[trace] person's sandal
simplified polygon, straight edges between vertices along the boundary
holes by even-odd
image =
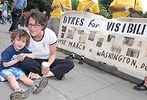
[[[28,76],[28,78],[32,79],[33,80],[40,79],[42,77],[40,75],[36,73],[30,72]]]
[[[146,91],[147,89],[147,88],[144,84],[144,82],[143,82],[139,84],[138,84],[132,88],[135,90],[140,91]]]

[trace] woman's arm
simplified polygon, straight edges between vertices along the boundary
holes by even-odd
[[[35,59],[35,54],[33,53],[25,53],[24,56],[24,58],[27,57],[34,59]]]
[[[50,53],[49,60],[48,61],[50,65],[54,62],[56,55],[56,49],[57,43],[51,45],[49,45]]]
[[[51,6],[51,9],[60,8],[62,6],[59,4],[54,4],[54,2]]]
[[[144,13],[140,10],[135,9],[133,8],[129,8],[129,11],[134,13],[138,13],[141,17],[143,14]]]
[[[61,5],[63,8],[64,9],[67,11],[72,10],[72,8],[67,6],[65,6],[61,4]]]
[[[52,4],[51,7],[51,9],[59,8],[63,8],[64,10],[68,11],[72,9],[71,7],[65,6],[61,4]]]
[[[115,6],[110,6],[109,9],[109,11],[114,12],[118,12],[123,11],[121,12],[126,11],[126,8],[125,7]]]

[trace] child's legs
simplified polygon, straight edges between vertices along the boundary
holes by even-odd
[[[1,75],[8,80],[9,83],[13,90],[16,90],[20,88],[18,83],[13,73],[11,72],[14,70],[10,68],[8,69],[1,70]]]
[[[21,89],[20,88],[18,83],[14,75],[10,74],[12,75],[8,75],[7,78],[8,81],[10,85],[14,91],[17,90]]]
[[[20,80],[27,85],[32,86],[33,85],[33,81],[27,77],[23,71],[19,68],[16,68],[14,69],[18,71],[15,73],[16,80],[17,79],[19,79]]]
[[[20,77],[20,80],[25,84],[29,86],[32,86],[34,82],[34,81],[29,78],[25,75],[24,75]]]

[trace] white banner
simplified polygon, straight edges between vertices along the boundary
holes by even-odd
[[[123,19],[107,19],[101,16],[90,13],[85,12],[71,11],[73,12],[68,12],[63,15],[60,26],[58,38],[58,47],[68,51],[76,53],[76,54],[85,56],[87,58],[97,62],[101,61],[110,65],[117,67],[117,69],[123,72],[142,79],[147,75],[147,19],[143,18],[139,19],[133,19],[129,18]]]

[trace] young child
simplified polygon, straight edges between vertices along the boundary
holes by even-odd
[[[42,78],[39,80],[34,81],[27,77],[19,65],[19,62],[23,61],[25,57],[35,58],[35,55],[26,48],[25,46],[28,46],[30,40],[30,36],[29,35],[25,30],[21,29],[17,29],[17,30],[13,32],[11,36],[11,40],[13,44],[8,47],[2,52],[1,57],[2,66],[1,68],[0,75],[6,79],[7,80],[14,91],[14,92],[10,94],[10,99],[13,100],[21,100],[28,97],[29,95],[29,91],[28,89],[24,89],[20,87],[17,81],[18,80],[22,81],[25,84],[29,86],[32,86],[32,93],[34,93],[36,94],[42,91],[42,90],[48,83],[48,79],[46,78]]]

